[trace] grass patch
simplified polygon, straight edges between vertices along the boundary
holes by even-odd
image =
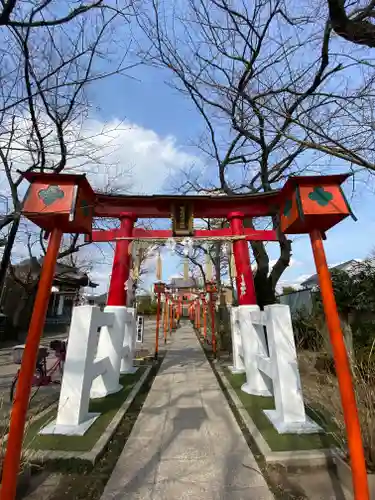
[[[137,395],[126,413],[115,434],[108,444],[105,454],[93,465],[75,460],[55,461],[48,462],[46,466],[51,471],[60,473],[60,483],[56,490],[48,496],[49,500],[100,500],[102,494],[105,486],[112,472],[123,449],[154,380],[163,359],[162,354],[157,363],[153,365],[150,374]]]
[[[89,412],[100,413],[100,416],[83,436],[45,435],[38,435],[38,431],[49,422],[56,418],[56,411],[54,410],[44,416],[31,424],[28,428],[25,436],[24,447],[42,450],[55,450],[83,452],[91,450],[105,430],[144,372],[145,368],[141,367],[133,374],[127,374],[120,377],[120,384],[123,385],[123,389],[116,393],[100,399],[91,400],[89,406]]]
[[[245,374],[233,374],[225,367],[224,372],[231,385],[260,432],[270,447],[272,451],[282,451],[305,450],[329,448],[333,446],[337,447],[338,443],[334,436],[336,429],[333,423],[328,417],[318,410],[307,408],[305,412],[320,425],[322,426],[326,433],[305,434],[304,435],[292,434],[279,434],[262,411],[265,409],[274,409],[274,401],[272,397],[266,397],[250,395],[241,391],[241,387],[245,382],[246,378]]]

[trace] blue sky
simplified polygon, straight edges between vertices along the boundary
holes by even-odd
[[[114,76],[108,79],[94,82],[88,89],[88,96],[91,108],[90,121],[84,126],[97,143],[102,144],[103,157],[111,164],[115,164],[107,178],[101,167],[91,165],[88,170],[90,182],[96,187],[101,187],[104,181],[112,187],[116,187],[119,191],[150,194],[171,191],[179,181],[179,171],[189,169],[193,164],[196,170],[207,178],[207,172],[215,179],[216,172],[199,150],[194,146],[204,129],[204,123],[191,101],[166,83],[170,82],[171,72],[146,66],[139,66],[129,71],[129,76]],[[325,244],[329,263],[333,264],[353,258],[365,258],[374,245],[375,218],[373,214],[373,190],[371,185],[358,187],[352,201],[353,209],[360,220],[356,223],[349,219],[330,231]],[[315,271],[308,237],[300,236],[294,239],[292,264],[282,277],[281,285],[296,284]],[[93,263],[92,278],[99,283],[98,294],[107,290],[113,252],[109,245],[103,245],[103,253],[92,247],[82,250],[82,259]],[[116,41],[110,45],[112,64],[123,56],[129,35],[128,26],[119,24]],[[164,253],[164,279],[168,280],[172,276],[183,272],[180,259]],[[271,260],[278,259],[278,245],[269,243],[267,247]],[[19,241],[16,245],[14,254],[20,258],[25,256],[25,242]],[[336,170],[347,171],[348,166],[335,159],[332,163]],[[106,145],[106,139],[99,136],[103,127],[107,128],[111,143]],[[145,284],[147,288],[154,280],[154,274],[150,271]],[[102,58],[98,70],[104,68],[107,63]],[[346,189],[349,199],[352,194],[349,183]],[[148,263],[151,270],[154,262]]]
[[[171,192],[181,181],[181,171],[187,171],[193,166],[202,179],[216,181],[216,171],[195,145],[205,128],[203,121],[191,101],[166,83],[170,83],[171,72],[146,66],[138,66],[129,71],[127,76],[116,75],[104,80],[96,81],[88,87],[87,94],[91,109],[88,120],[82,126],[83,136],[90,137],[105,161],[110,166],[108,173],[95,157],[87,167],[87,173],[94,188],[103,188],[104,184],[120,192],[149,193]],[[349,218],[328,233],[328,239],[325,244],[329,263],[332,265],[349,259],[366,257],[375,245],[373,236],[375,228],[374,203],[374,183],[370,181],[357,184],[353,194],[350,183],[344,187],[351,201],[353,209],[359,220],[355,222]],[[281,278],[280,285],[297,284],[315,271],[308,237],[299,236],[294,239],[292,264]],[[114,250],[108,245],[103,245],[103,252],[92,246],[85,248],[80,254],[79,258],[92,264],[92,279],[100,284],[97,292],[102,293],[107,289]],[[95,71],[105,70],[107,64],[113,65],[121,60],[131,39],[129,26],[121,19],[115,29],[111,31],[102,52],[108,52],[111,62],[101,57]],[[310,153],[301,160],[300,167],[310,162],[316,166],[333,168],[337,171],[347,172],[349,166],[340,160],[317,159]],[[180,259],[164,253],[164,280],[183,271]],[[340,50],[345,54],[350,50],[350,58],[362,54],[363,48],[355,48],[346,42],[341,43],[335,39],[335,49],[341,61]],[[28,257],[21,231],[13,253],[14,260]],[[349,70],[352,85],[357,85],[366,72],[371,73],[372,68],[371,64],[357,72]],[[348,72],[328,84],[341,90],[346,84]],[[301,52],[296,53],[297,66],[310,64],[301,43]],[[340,126],[351,135],[352,129],[342,124],[340,115],[332,117],[334,129]],[[277,259],[279,253],[277,244],[267,244],[271,261]],[[0,171],[0,194],[7,189],[7,181]],[[229,132],[220,127],[220,138],[225,142]],[[231,169],[231,177],[237,180],[240,167]],[[296,2],[296,6],[304,11],[314,7]],[[146,287],[155,280],[151,271],[146,279]],[[81,141],[78,157],[85,152],[86,142]],[[372,52],[365,52],[363,57],[371,62]],[[180,44],[184,56],[190,49]],[[132,63],[134,58],[129,51],[127,62]],[[77,126],[77,136],[81,132],[80,123],[72,124]],[[371,161],[372,148],[365,151]],[[266,48],[267,59],[273,44]],[[77,166],[74,157],[70,159],[73,167]],[[366,118],[365,123],[371,128],[371,120]],[[154,264],[152,260],[148,263],[151,270]],[[138,47],[134,45],[130,49],[136,51]],[[186,4],[177,2],[184,9]]]
[[[142,66],[131,73],[137,78],[114,78],[102,82],[95,86],[95,91],[91,96],[97,109],[95,118],[102,122],[126,121],[144,131],[155,134],[156,140],[169,142],[172,149],[180,155],[187,155],[182,164],[188,166],[190,161],[195,161],[198,154],[192,144],[202,130],[202,123],[198,114],[188,100],[164,83],[170,77],[164,71]],[[375,228],[374,202],[372,184],[358,185],[353,193],[351,183],[347,183],[345,190],[351,202],[353,210],[358,218],[356,223],[350,217],[331,230],[325,243],[328,261],[331,265],[354,258],[365,258],[375,246],[374,236]],[[146,146],[146,154],[142,161],[142,165],[137,165],[137,156],[132,158],[133,180],[138,177],[132,188],[135,192],[139,191],[138,184],[145,186],[141,191],[151,193],[171,190],[170,176],[160,169],[160,164],[155,165],[152,150],[148,158]],[[308,236],[299,236],[294,238],[292,264],[281,278],[280,285],[297,285],[306,277],[314,273],[314,265]],[[164,252],[163,265],[163,280],[182,272],[182,265],[179,258]],[[99,292],[105,291],[109,273],[107,263],[105,267],[101,265],[98,270],[93,269],[93,276],[100,284]],[[267,246],[271,260],[278,257],[278,245],[270,242]],[[145,281],[145,286],[149,287],[155,278],[151,270]],[[335,162],[336,170],[347,171],[347,165]],[[111,260],[111,250],[108,250],[108,262]]]

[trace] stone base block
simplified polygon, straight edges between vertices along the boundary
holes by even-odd
[[[325,431],[315,422],[311,418],[306,415],[306,420],[302,422],[284,422],[277,413],[276,410],[263,410],[264,413],[278,432],[280,434],[304,434],[321,433]]]
[[[253,388],[247,381],[246,383],[245,383],[241,386],[241,390],[246,393],[250,395],[262,396],[267,397],[272,397],[273,395],[269,390],[265,389],[266,390],[261,390]]]
[[[124,387],[120,384],[118,384],[118,386],[114,389],[109,391],[103,392],[99,391],[91,390],[90,395],[90,399],[98,399],[103,398],[111,394],[114,394],[122,390],[123,388]]]
[[[125,371],[122,371],[121,369],[121,375],[128,374],[133,374],[137,372],[138,368],[138,367],[133,366],[129,368]]]
[[[40,430],[38,434],[41,435],[57,435],[78,436],[83,436],[100,415],[100,413],[88,413],[88,419],[76,426],[72,425],[56,425],[56,421],[52,422]]]
[[[245,373],[245,369],[243,368],[244,369],[239,369],[233,366],[229,366],[228,368],[231,373],[234,374],[241,374]]]

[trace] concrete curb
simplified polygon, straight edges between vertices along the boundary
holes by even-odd
[[[115,415],[104,432],[100,437],[91,450],[84,452],[77,452],[53,450],[25,450],[24,457],[33,462],[42,463],[51,460],[62,460],[77,459],[89,462],[94,465],[103,453],[108,443],[116,431],[124,416],[150,374],[152,366],[149,366],[145,371]]]
[[[257,447],[267,463],[272,464],[280,464],[284,466],[295,467],[307,467],[326,466],[328,462],[334,464],[334,457],[340,454],[339,449],[335,448],[330,449],[312,450],[284,451],[273,452],[270,447],[258,429],[232,387],[220,365],[216,364],[214,369],[228,392],[230,398],[239,413],[241,418],[254,440]]]
[[[338,455],[334,457],[334,461],[336,468],[337,475],[339,480],[344,487],[346,489],[354,496],[353,486],[352,479],[352,472],[350,466],[341,458],[342,457]],[[375,500],[375,473],[373,474],[368,473],[367,476],[370,496],[370,500]]]

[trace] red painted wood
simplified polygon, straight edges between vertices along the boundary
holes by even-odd
[[[87,236],[86,241],[103,242],[114,241],[127,236],[121,228],[119,229],[115,229],[102,231],[98,230],[93,231],[91,236]],[[245,234],[247,241],[253,240],[262,241],[278,241],[277,231],[271,230],[256,230],[244,228],[242,234]],[[173,236],[171,230],[146,230],[139,228],[134,228],[132,234],[133,237],[143,237],[152,239],[163,238],[167,239]],[[229,237],[233,235],[232,229],[217,229],[215,230],[196,230],[194,233],[194,237]]]
[[[56,263],[62,237],[62,231],[56,227],[51,234],[41,272],[38,289],[35,300],[33,312],[30,323],[16,389],[16,393],[11,412],[9,432],[5,456],[3,464],[1,500],[14,500],[16,496],[17,478],[19,469],[25,425],[31,390],[32,383],[40,340],[42,334],[49,302]]]
[[[123,212],[135,212],[139,218],[170,218],[171,214],[171,204],[180,202],[187,203],[191,203],[193,207],[194,217],[199,218],[216,218],[221,217],[225,218],[229,212],[238,210],[242,212],[247,216],[264,216],[279,212],[279,191],[274,191],[270,193],[264,193],[252,195],[241,195],[232,197],[226,196],[139,196],[114,196],[101,194],[97,194],[97,203],[95,209],[95,217],[112,217],[117,218]]]
[[[346,348],[334,294],[331,277],[327,262],[321,234],[319,230],[313,230],[310,235],[314,258],[318,276],[325,315],[331,342],[337,377],[345,421],[351,467],[354,496],[356,500],[369,500],[369,493],[364,452],[362,440],[360,424],[350,364]]]
[[[37,173],[26,173],[25,178],[31,182],[26,194],[22,210],[22,214],[37,225],[50,233],[54,228],[58,228],[64,233],[91,233],[92,227],[92,218],[94,210],[95,200],[95,194],[91,188],[85,177],[78,175],[56,175]],[[42,193],[50,189],[54,189],[58,191],[60,196],[48,201]]]
[[[239,305],[251,305],[257,303],[254,282],[250,262],[248,245],[245,240],[237,240],[233,242],[233,251],[236,267],[236,281],[238,301]],[[243,222],[244,214],[239,212],[233,212],[228,216],[233,234],[239,235],[244,233]]]
[[[130,263],[129,246],[132,240],[118,240],[116,244],[109,290],[108,294],[107,305],[114,306],[126,306],[127,294],[125,288],[126,283],[129,278],[130,270]],[[133,213],[121,214],[121,230],[124,235],[130,236],[132,233],[135,217]]]
[[[340,185],[353,174],[347,173],[345,174],[341,174],[322,176],[323,175],[313,176],[290,176],[284,185],[281,191],[280,202],[285,200],[285,197],[289,195],[297,186],[310,185],[310,184],[318,186],[324,184],[322,185],[333,184]]]

